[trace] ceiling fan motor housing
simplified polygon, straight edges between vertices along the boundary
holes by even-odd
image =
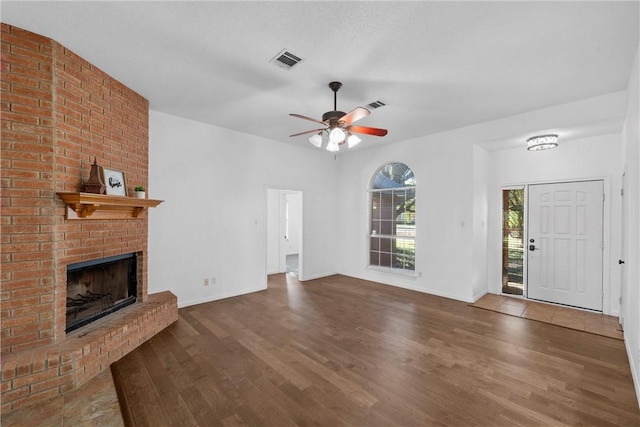
[[[341,118],[346,115],[346,113],[341,111],[330,111],[323,114],[322,119],[323,122],[327,122],[327,121],[331,123],[332,120],[335,120],[336,122]]]

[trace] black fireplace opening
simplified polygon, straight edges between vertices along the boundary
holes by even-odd
[[[67,266],[66,332],[68,333],[136,302],[137,290],[137,258],[135,253],[130,253],[99,259],[71,264]]]

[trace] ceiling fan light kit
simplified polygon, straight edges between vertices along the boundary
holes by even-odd
[[[326,149],[331,152],[335,152],[339,151],[339,147],[338,143],[331,141],[330,140],[327,144]]]
[[[330,131],[329,136],[329,138],[330,142],[338,144],[340,144],[344,143],[345,137],[345,132],[339,127],[335,127]]]
[[[315,133],[309,138],[309,140],[312,144],[318,148],[320,148],[323,142],[322,131]]]
[[[292,137],[313,133],[313,135],[309,138],[309,142],[320,149],[325,140],[328,141],[325,148],[329,151],[334,152],[339,151],[341,145],[347,144],[347,148],[352,148],[362,141],[355,133],[372,135],[377,136],[384,136],[388,133],[386,129],[382,129],[363,126],[351,125],[356,121],[362,119],[370,114],[370,110],[363,107],[358,107],[348,113],[337,110],[337,92],[343,84],[339,82],[332,82],[328,85],[334,93],[334,110],[323,113],[322,120],[318,120],[298,114],[290,114],[291,116],[315,122],[324,125],[324,128],[311,130],[290,135]]]
[[[558,134],[549,134],[545,135],[535,136],[527,139],[527,150],[532,151],[538,151],[550,149],[558,147]]]

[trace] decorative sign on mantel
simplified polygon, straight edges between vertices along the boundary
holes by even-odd
[[[106,194],[109,195],[127,196],[127,190],[125,176],[124,172],[104,167],[102,167],[102,174],[104,182],[106,186]]]

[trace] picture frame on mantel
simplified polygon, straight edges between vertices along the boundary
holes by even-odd
[[[127,190],[125,176],[124,172],[113,169],[102,167],[102,175],[103,181],[106,187],[106,194],[108,195],[127,196]]]

